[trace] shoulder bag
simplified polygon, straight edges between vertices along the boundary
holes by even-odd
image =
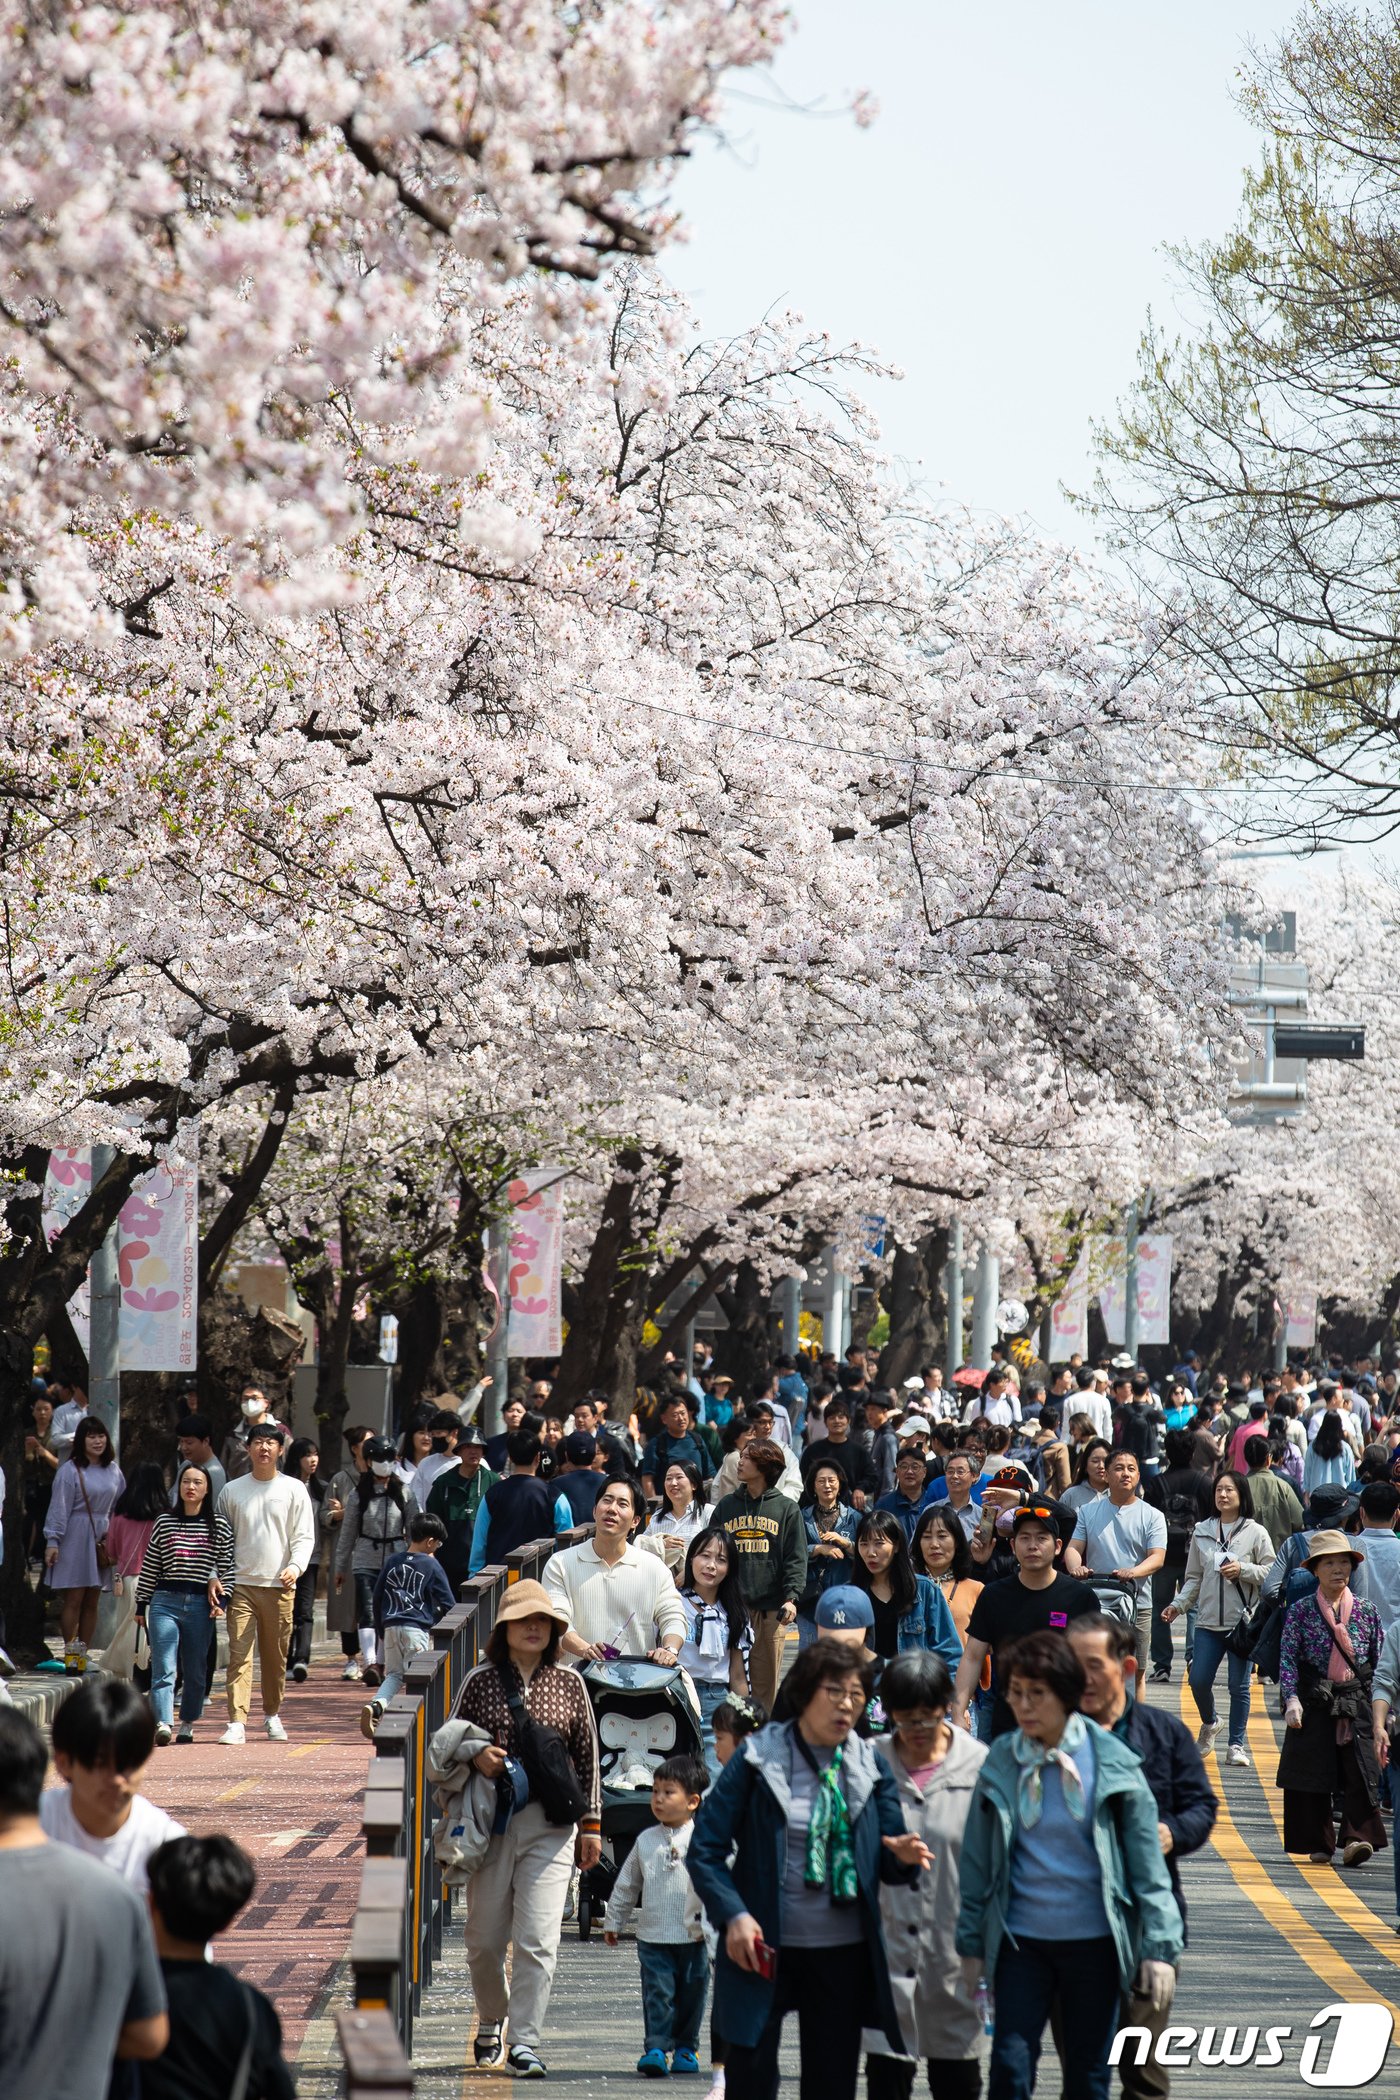
[[[96,1565],[100,1571],[112,1569],[115,1563],[104,1538],[98,1535],[94,1516],[84,1477],[82,1468],[77,1468],[80,1490],[85,1505],[88,1519],[92,1532],[94,1544]]]
[[[498,1671],[503,1691],[516,1728],[518,1755],[529,1782],[530,1798],[540,1804],[546,1821],[555,1826],[576,1825],[584,1814],[588,1804],[564,1739],[556,1729],[535,1721],[529,1714],[514,1672]]]

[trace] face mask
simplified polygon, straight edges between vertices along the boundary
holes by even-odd
[[[242,1411],[245,1417],[251,1420],[262,1415],[265,1411],[265,1403],[260,1401],[243,1400],[242,1405]]]
[[[379,1461],[372,1463],[370,1470],[378,1478],[388,1478],[394,1471],[393,1461]]]

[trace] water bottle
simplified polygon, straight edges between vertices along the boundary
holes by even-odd
[[[976,1989],[974,2001],[976,2009],[984,2034],[990,2037],[994,2032],[995,2018],[993,1994],[984,1976],[979,1981]]]

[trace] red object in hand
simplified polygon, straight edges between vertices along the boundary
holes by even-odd
[[[755,1971],[761,1978],[772,1981],[776,1973],[777,1949],[761,1939],[757,1939],[754,1944]]]

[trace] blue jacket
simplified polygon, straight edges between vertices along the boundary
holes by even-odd
[[[1184,1942],[1184,1930],[1158,1837],[1159,1812],[1138,1756],[1127,1744],[1086,1719],[1092,1737],[1096,1768],[1092,1816],[1094,1840],[1100,1863],[1103,1902],[1116,1948],[1122,1989],[1128,1990],[1141,1960],[1178,1962]],[[1019,1769],[1013,1752],[1019,1731],[992,1742],[978,1779],[964,1835],[961,1869],[961,1903],[955,1940],[958,1955],[981,1957],[991,1978],[1005,1932],[1016,1830]],[[1053,1932],[1055,1892],[1051,1887],[1042,1891],[1048,1930]]]
[[[1180,1913],[1185,1940],[1186,1910],[1177,1861],[1203,1847],[1216,1822],[1218,1803],[1209,1783],[1202,1757],[1189,1730],[1171,1714],[1138,1700],[1130,1700],[1113,1734],[1136,1752],[1142,1762],[1143,1774],[1156,1802],[1158,1820],[1169,1828],[1174,1843],[1165,1863]]]
[[[791,1792],[794,1723],[771,1724],[745,1740],[704,1799],[694,1825],[686,1861],[690,1879],[718,1936],[713,2011],[716,2031],[740,2046],[756,2046],[766,2023],[773,1995],[773,1982],[736,1967],[725,1953],[724,1934],[729,1921],[745,1912],[755,1917],[768,1944],[782,1947],[782,1901]],[[895,2054],[906,2053],[890,1986],[879,1904],[879,1883],[914,1884],[921,1870],[903,1867],[881,1842],[907,1828],[898,1789],[889,1768],[872,1745],[851,1734],[844,1745],[843,1784],[851,1816],[859,1905],[872,1960],[873,2003],[865,2009],[865,2024],[882,2030]]]
[[[929,1576],[916,1575],[916,1602],[900,1619],[898,1627],[898,1649],[900,1653],[922,1650],[938,1653],[955,1676],[964,1651],[945,1595]]]
[[[897,1488],[879,1497],[875,1504],[876,1510],[890,1513],[898,1517],[905,1532],[907,1542],[912,1546],[914,1533],[920,1518],[926,1509],[940,1499],[946,1499],[946,1484],[940,1480],[926,1485],[917,1500],[913,1503]]]

